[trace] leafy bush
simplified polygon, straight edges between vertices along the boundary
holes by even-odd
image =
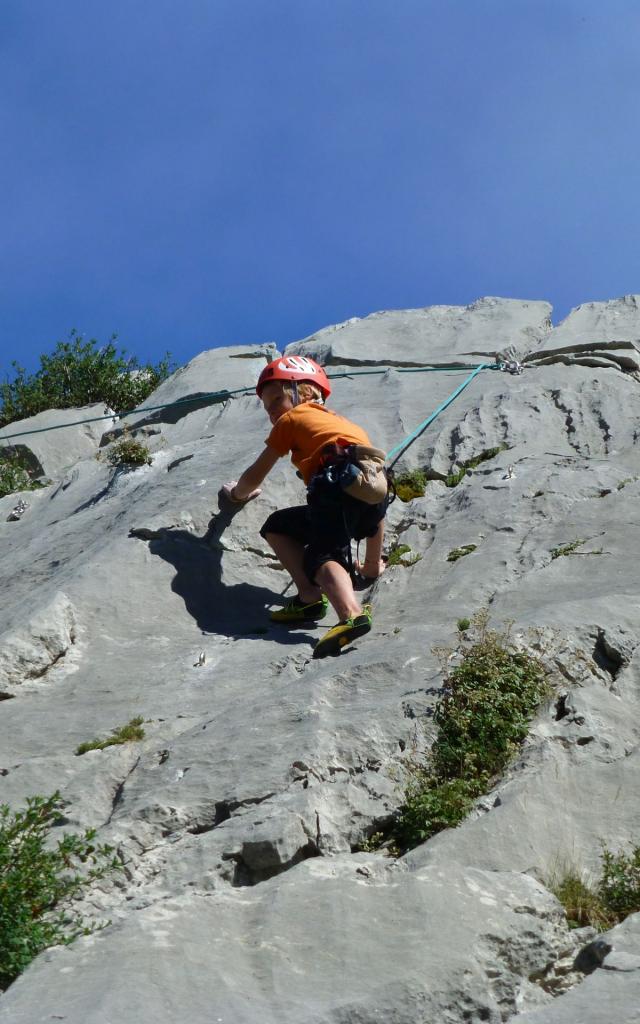
[[[138,716],[129,721],[127,725],[118,728],[112,731],[112,735],[104,740],[96,739],[82,743],[76,750],[76,755],[81,755],[91,750],[98,749],[104,749],[109,746],[123,744],[127,742],[138,741],[143,740],[145,733],[142,725],[144,720],[142,716]]]
[[[35,796],[27,800],[26,809],[12,813],[7,805],[0,806],[0,990],[5,990],[41,951],[53,945],[70,943],[81,934],[87,934],[104,925],[89,925],[69,906],[69,901],[108,873],[122,867],[109,846],[94,844],[95,830],[88,830],[80,835],[66,834],[53,845],[50,841],[52,828],[59,823],[62,804],[58,791],[50,797]]]
[[[40,487],[40,484],[32,481],[26,467],[17,453],[0,449],[0,498],[12,493],[25,490],[30,490]]]
[[[602,854],[603,864],[603,872],[598,888],[599,894],[605,905],[615,916],[617,921],[621,921],[630,914],[640,911],[640,846],[636,846],[629,854],[622,853],[614,854],[605,847]]]
[[[52,354],[40,356],[40,370],[30,375],[15,360],[12,364],[15,379],[0,384],[0,427],[51,408],[63,409],[101,402],[119,413],[139,405],[172,371],[168,354],[157,365],[147,364],[141,366],[135,356],[127,357],[124,349],[119,352],[114,343],[115,337],[105,346],[99,347],[96,340],[85,341],[81,335],[71,332],[69,341],[58,343]]]
[[[457,652],[461,660],[445,677],[442,696],[436,704],[433,719],[438,731],[425,764],[410,764],[404,802],[396,827],[397,840],[405,848],[410,848],[447,827],[454,827],[466,816],[474,800],[488,789],[492,781],[506,766],[527,734],[530,719],[547,692],[546,671],[539,660],[514,646],[507,633],[499,633],[488,628],[488,614],[479,612],[472,621],[473,631],[468,638],[466,632],[459,632]]]

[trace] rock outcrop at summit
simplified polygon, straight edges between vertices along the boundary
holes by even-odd
[[[312,660],[313,627],[287,631],[268,623],[268,609],[288,596],[289,579],[258,533],[271,510],[304,501],[303,486],[285,459],[275,467],[259,498],[230,518],[217,508],[216,491],[260,453],[269,426],[252,393],[210,402],[208,393],[251,388],[273,345],[205,351],[161,386],[144,407],[190,399],[170,409],[137,412],[122,420],[20,437],[52,484],[0,500],[1,587],[0,592],[0,801],[18,807],[32,794],[63,793],[66,830],[95,827],[100,841],[115,845],[126,871],[93,889],[80,908],[109,926],[68,946],[49,949],[0,997],[1,1024],[189,1021],[193,1024],[328,1024],[510,1022],[557,1024],[637,1020],[640,990],[640,914],[605,935],[610,950],[588,970],[575,968],[576,955],[596,936],[590,929],[572,931],[548,884],[564,864],[592,876],[599,870],[602,839],[613,850],[639,844],[640,556],[640,313],[637,296],[580,307],[553,328],[548,304],[489,298],[469,306],[385,312],[326,329],[286,349],[320,358],[337,375],[330,404],[363,424],[375,444],[391,451],[469,375],[463,368],[422,374],[420,367],[494,363],[496,352],[523,365],[521,374],[485,369],[401,456],[397,470],[422,468],[430,478],[424,497],[390,506],[386,545],[409,544],[415,564],[391,566],[370,589],[375,629],[335,659]],[[403,767],[433,741],[431,716],[444,679],[434,648],[454,645],[458,620],[484,608],[526,645],[534,642],[552,667],[552,689],[516,759],[460,827],[442,832],[397,860],[362,848],[373,833],[387,827],[403,801]],[[103,452],[125,426],[151,449],[152,464],[132,470],[108,465]],[[144,717],[145,740],[76,756],[78,745],[138,717]],[[446,476],[498,448],[451,488]],[[29,504],[18,520],[7,520],[20,497]],[[0,432],[2,438],[31,428],[26,420]],[[37,425],[56,425],[61,413],[39,415]],[[454,562],[447,555],[467,545],[474,549]],[[83,409],[65,420],[91,418]]]

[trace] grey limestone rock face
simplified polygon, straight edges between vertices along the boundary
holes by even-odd
[[[364,425],[374,444],[390,452],[468,377],[468,371],[402,372],[425,365],[491,361],[499,349],[526,363],[520,375],[489,368],[476,377],[399,458],[397,472],[421,468],[429,478],[424,497],[389,507],[385,546],[410,545],[408,564],[391,566],[362,595],[373,603],[374,630],[335,658],[313,660],[313,644],[335,618],[289,631],[269,623],[268,612],[292,594],[289,578],[258,532],[272,510],[304,502],[304,489],[287,460],[279,461],[257,499],[233,514],[219,509],[215,494],[259,455],[270,427],[253,392],[207,401],[208,393],[252,388],[273,347],[221,349],[203,353],[163,384],[144,406],[195,398],[196,402],[129,416],[128,429],[151,449],[152,464],[130,470],[94,457],[123,427],[110,425],[71,461],[54,458],[65,431],[47,433],[49,486],[31,494],[21,519],[7,522],[16,495],[0,498],[0,801],[19,808],[28,796],[61,790],[67,830],[91,827],[118,851],[125,871],[98,885],[78,906],[90,919],[112,923],[70,946],[46,950],[0,998],[1,1024],[151,1022],[325,1024],[637,1021],[638,914],[603,936],[612,949],[589,974],[573,966],[595,934],[571,931],[549,885],[565,865],[596,879],[603,840],[615,851],[638,843],[640,766],[639,393],[634,365],[601,353],[631,353],[640,334],[640,312],[629,298],[571,314],[585,329],[551,328],[547,303],[486,299],[471,306],[382,313],[327,330],[288,349],[321,356],[335,376],[331,404]],[[549,666],[551,691],[511,765],[458,828],[442,832],[398,859],[366,851],[370,836],[388,829],[402,803],[408,761],[425,756],[434,737],[433,709],[442,691],[443,669],[435,648],[455,647],[458,621],[482,609]],[[108,735],[138,715],[144,719],[144,740],[76,755],[80,743]],[[356,364],[376,374],[348,376]],[[578,362],[554,358],[562,347]]]
[[[83,459],[94,457],[105,430],[116,421],[113,411],[102,404],[94,404],[80,409],[48,410],[24,420],[14,422],[0,430],[0,450],[7,448],[9,452],[19,454],[33,477],[44,475],[52,479],[57,479],[67,470]]]
[[[25,624],[3,634],[0,638],[0,687],[6,692],[15,692],[14,688],[30,680],[41,679],[66,655],[76,640],[76,622],[75,611],[67,596],[60,592],[49,605],[35,614]]]
[[[640,1014],[640,914],[634,914],[596,941],[603,947],[590,958],[592,965],[583,981],[577,984],[563,996],[544,1008],[523,1013],[511,1018],[514,1024],[594,1024],[606,1020],[622,1024],[636,1024]]]
[[[518,359],[536,349],[551,329],[551,306],[544,302],[531,302],[490,297],[480,299],[468,307],[446,306],[433,306],[422,309],[378,312],[361,319],[355,318],[319,332],[286,348],[287,354],[306,354],[321,361],[324,365],[387,365],[398,366],[453,365],[480,359],[494,361],[496,353],[506,351]]]
[[[208,396],[220,392],[231,392],[246,388],[253,389],[260,372],[266,363],[275,358],[277,351],[274,344],[253,346],[235,346],[204,351],[184,366],[177,369],[141,406],[139,410],[122,419],[120,425],[112,431],[103,433],[102,444],[121,435],[123,428],[140,430],[146,426],[150,436],[160,435],[165,443],[169,440],[174,442],[188,434],[198,437],[198,429],[207,419],[213,406],[222,400],[215,402]],[[163,405],[167,408],[154,408]],[[199,417],[200,410],[205,410]]]
[[[638,314],[640,295],[627,295],[620,299],[584,304],[574,309],[559,325],[549,332],[537,351],[526,355],[526,359],[540,365],[556,362],[579,365],[609,367],[638,372],[640,368],[640,338],[638,334]]]

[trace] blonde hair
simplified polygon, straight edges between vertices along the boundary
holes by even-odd
[[[324,404],[324,398],[319,388],[311,382],[303,381],[297,384],[297,391],[298,397],[301,402],[312,401]],[[283,391],[287,394],[289,398],[293,399],[294,393],[294,388],[291,382],[284,381],[282,384]]]

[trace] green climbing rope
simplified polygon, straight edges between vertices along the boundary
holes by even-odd
[[[492,364],[481,364],[475,367],[473,371],[459,387],[454,390],[437,408],[432,414],[428,417],[406,438],[387,453],[387,462],[392,456],[396,456],[389,464],[389,468],[393,467],[403,453],[426,429],[436,418],[440,413],[445,410],[473,380],[482,370],[490,368]]]

